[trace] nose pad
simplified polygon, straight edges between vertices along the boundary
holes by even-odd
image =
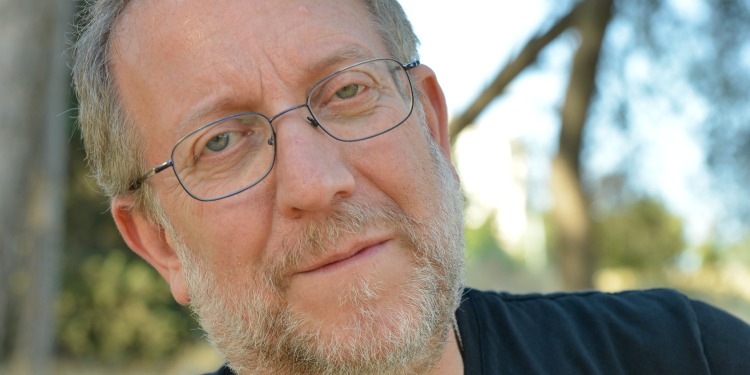
[[[307,119],[310,124],[313,128],[318,128],[320,125],[318,121],[315,118],[308,116]]]

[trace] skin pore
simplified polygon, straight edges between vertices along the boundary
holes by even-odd
[[[461,199],[456,177],[450,165],[444,97],[432,71],[424,65],[410,71],[422,107],[402,125],[378,137],[354,143],[338,142],[307,122],[305,109],[294,110],[274,121],[278,154],[272,171],[262,182],[241,194],[213,202],[199,202],[185,194],[172,172],[161,173],[148,181],[168,222],[157,223],[130,209],[130,197],[115,198],[111,206],[116,222],[128,245],[163,274],[178,302],[191,304],[212,341],[237,373],[462,373],[462,364],[452,326],[461,286],[462,232]],[[163,162],[179,137],[207,122],[233,113],[253,111],[272,115],[303,102],[311,85],[338,68],[367,59],[389,56],[362,3],[347,1],[134,1],[115,27],[111,61],[123,105],[143,140],[143,151],[149,166]]]

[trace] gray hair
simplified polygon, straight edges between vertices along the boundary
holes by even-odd
[[[74,47],[73,80],[79,103],[79,120],[90,170],[102,190],[110,199],[134,194],[134,209],[160,221],[151,215],[159,215],[154,194],[148,183],[135,192],[130,191],[130,184],[148,168],[141,147],[142,136],[125,110],[116,85],[111,65],[112,33],[119,19],[129,4],[130,0],[87,0],[83,17],[84,25]],[[406,64],[418,58],[417,48],[418,40],[400,4],[395,0],[363,0],[379,33],[392,57]]]

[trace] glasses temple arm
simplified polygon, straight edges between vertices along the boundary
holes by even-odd
[[[416,60],[412,62],[405,65],[403,65],[403,68],[408,71],[409,70],[414,68],[420,65],[420,61],[418,60]]]
[[[173,161],[171,159],[159,165],[158,165],[141,176],[132,182],[129,188],[130,191],[134,191],[139,189],[142,185],[144,181],[156,174],[174,165]]]

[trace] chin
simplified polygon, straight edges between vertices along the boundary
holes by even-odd
[[[286,358],[298,357],[296,361],[288,361],[281,358],[276,360],[286,362],[284,368],[290,369],[292,373],[330,373],[331,368],[337,368],[340,373],[409,373],[418,368],[429,368],[440,357],[451,326],[453,310],[452,304],[436,287],[434,270],[418,266],[397,290],[384,289],[365,281],[354,283],[344,294],[349,295],[338,313],[330,313],[333,320],[324,319],[289,310],[289,320],[296,322],[279,339],[279,353],[286,353]]]

